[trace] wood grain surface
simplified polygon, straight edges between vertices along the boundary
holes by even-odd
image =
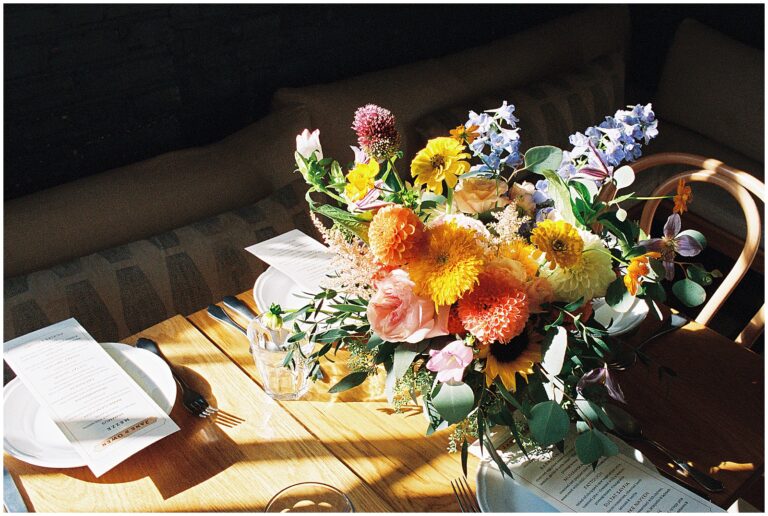
[[[32,466],[5,455],[5,464],[13,474],[30,509],[39,512],[140,512],[193,511],[218,512],[262,512],[268,501],[277,491],[294,483],[306,481],[331,482],[344,490],[359,511],[390,511],[394,508],[379,496],[323,444],[266,394],[226,356],[182,316],[177,316],[138,334],[154,339],[169,359],[180,367],[176,370],[191,386],[205,395],[211,403],[231,416],[227,421],[197,418],[181,407],[180,391],[171,415],[182,430],[143,450],[98,479],[85,467],[69,469],[52,469]],[[137,336],[125,340],[133,344]]]
[[[327,362],[321,363],[327,379],[314,385],[302,400],[279,402],[282,406],[313,435],[354,471],[382,498],[388,501],[397,512],[457,512],[458,506],[449,481],[462,475],[460,455],[447,453],[449,431],[440,431],[426,438],[427,422],[419,406],[406,407],[403,414],[395,414],[383,395],[383,373],[357,388],[337,394],[328,394],[327,389],[348,373],[344,365],[346,356],[341,352],[334,364]],[[211,339],[257,383],[261,384],[261,378],[250,354],[247,338],[241,333],[214,320],[204,310],[190,315],[189,320]],[[469,466],[469,482],[475,488],[474,473],[480,460],[470,455]],[[255,303],[248,292],[238,297],[256,309]],[[230,315],[244,323],[235,313]]]

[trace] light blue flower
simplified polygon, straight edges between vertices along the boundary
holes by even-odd
[[[508,105],[506,100],[504,100],[502,106],[496,109],[487,110],[484,112],[493,114],[494,118],[499,118],[505,121],[509,125],[514,128],[519,120],[513,115],[516,106],[510,104]]]

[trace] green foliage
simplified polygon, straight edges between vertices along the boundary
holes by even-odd
[[[368,373],[364,371],[358,371],[349,374],[343,378],[336,384],[330,388],[328,392],[333,394],[342,392],[358,386],[364,382],[368,378]]]
[[[524,162],[525,168],[537,174],[544,175],[544,171],[554,171],[558,169],[562,161],[562,157],[563,153],[561,149],[553,146],[540,146],[534,147],[527,150],[524,155]]]
[[[547,180],[549,185],[548,190],[549,194],[553,200],[555,207],[560,213],[564,220],[574,225],[578,225],[572,209],[571,199],[568,186],[564,182],[560,176],[553,170],[544,169],[540,172]]]
[[[547,401],[536,404],[531,411],[531,416],[528,421],[531,432],[538,443],[545,446],[557,443],[565,438],[569,430],[570,422],[568,415],[562,407],[554,401]]]
[[[432,396],[432,401],[433,405],[443,419],[450,424],[457,423],[466,418],[475,405],[475,400],[474,393],[471,387],[463,382],[447,382],[440,385],[437,393]]]
[[[594,464],[602,456],[610,456],[618,454],[618,447],[604,434],[596,429],[591,429],[582,433],[576,438],[575,447],[577,456],[583,464]]]
[[[369,221],[363,217],[358,215],[354,215],[346,211],[331,205],[326,204],[315,208],[314,211],[327,217],[333,221],[336,225],[349,232],[355,235],[365,242],[368,243],[368,231]]]
[[[706,292],[702,286],[695,282],[689,279],[684,279],[676,282],[672,285],[672,290],[676,297],[685,305],[689,307],[694,307],[703,304],[706,299]]]

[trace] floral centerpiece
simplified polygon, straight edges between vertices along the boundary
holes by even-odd
[[[677,259],[700,253],[706,241],[698,231],[681,231],[681,217],[691,199],[690,187],[681,182],[674,198],[674,211],[659,239],[643,234],[636,222],[630,221],[621,203],[641,198],[625,191],[635,181],[632,168],[622,164],[640,158],[642,147],[657,135],[657,122],[650,104],[618,111],[598,125],[571,135],[569,151],[550,146],[533,147],[523,153],[513,105],[504,102],[500,108],[469,115],[466,123],[431,141],[412,158],[404,175],[396,167],[403,156],[393,114],[374,104],[357,109],[352,127],[358,136],[352,163],[345,167],[322,153],[318,130],[297,136],[296,164],[309,186],[307,197],[313,220],[336,258],[326,284],[304,307],[284,317],[295,329],[294,339],[319,343],[313,360],[341,347],[349,350],[351,373],[331,388],[332,393],[355,387],[382,368],[386,371],[386,394],[397,409],[419,394],[429,420],[428,433],[453,426],[448,448],[462,451],[465,467],[468,441],[477,437],[503,470],[508,472],[491,444],[487,429],[496,424],[508,427],[525,452],[522,430],[541,446],[561,446],[574,421],[579,434],[575,442],[577,456],[586,464],[618,451],[605,432],[614,426],[602,407],[611,400],[623,403],[623,395],[610,370],[617,343],[592,316],[592,301],[601,298],[618,313],[625,312],[636,302],[664,302],[663,280],[674,280],[676,265],[685,275],[671,289],[687,305],[701,304],[705,296],[703,288],[716,273]],[[316,215],[331,221],[327,228]],[[318,193],[329,202],[317,202]]]

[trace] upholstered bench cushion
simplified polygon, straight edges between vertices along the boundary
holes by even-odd
[[[243,248],[297,227],[312,235],[314,230],[308,217],[304,195],[306,186],[300,177],[263,200],[148,238],[86,256],[43,270],[5,280],[4,309],[4,336],[6,340],[70,317],[75,317],[98,340],[104,342],[119,340],[176,314],[186,315],[220,300],[223,296],[237,294],[249,288],[266,266]]]

